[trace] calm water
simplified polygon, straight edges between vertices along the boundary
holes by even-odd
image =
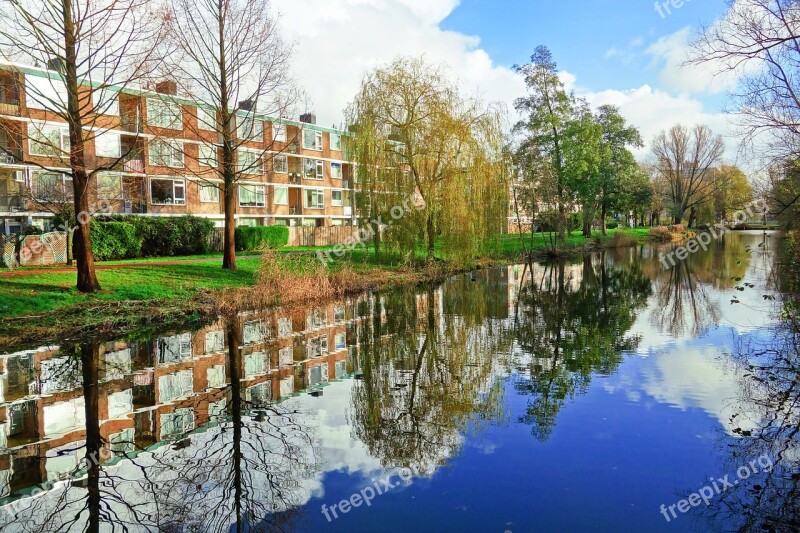
[[[456,277],[439,286],[405,289],[312,307],[240,313],[194,332],[167,331],[136,338],[37,347],[0,355],[0,525],[3,531],[468,531],[486,532],[796,530],[800,513],[797,436],[800,389],[795,358],[798,335],[782,325],[778,312],[782,282],[775,257],[778,241],[757,233],[729,235],[713,249],[664,271],[652,247],[614,250],[559,264],[511,267]],[[726,475],[732,485],[681,513],[677,502]],[[737,468],[750,464],[747,480],[737,478]]]

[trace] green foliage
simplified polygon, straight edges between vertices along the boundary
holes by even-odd
[[[92,251],[96,260],[103,261],[135,258],[141,256],[142,238],[138,235],[136,227],[132,224],[125,222],[99,222],[92,225]]]
[[[282,247],[288,244],[289,234],[289,229],[285,226],[268,226],[250,227],[242,226],[235,229],[236,251],[243,251],[260,250],[266,248],[277,248]]]
[[[98,219],[102,223],[109,221],[129,223],[135,227],[137,238],[142,239],[140,257],[164,257],[205,254],[210,252],[210,236],[214,229],[214,222],[194,216],[170,217],[148,217],[114,216]]]
[[[613,221],[609,221],[606,225],[606,228],[611,230],[612,229],[616,229],[619,227],[619,223],[615,220],[611,220]]]

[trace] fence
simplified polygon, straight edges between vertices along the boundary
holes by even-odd
[[[36,265],[40,266],[66,263],[66,234],[58,232],[52,232],[39,235],[32,235],[20,237],[18,264],[22,266]],[[16,236],[0,236],[0,250],[2,254],[2,261],[5,266],[14,265],[15,261]]]
[[[209,250],[212,252],[220,253],[224,251],[224,228],[215,228],[210,234],[208,238],[208,242]]]
[[[320,227],[298,226],[289,228],[289,239],[288,246],[330,246],[357,241],[358,237],[359,228],[351,226],[336,226]]]

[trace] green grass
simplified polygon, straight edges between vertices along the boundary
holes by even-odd
[[[250,252],[241,254],[237,261],[238,271],[221,270],[221,254],[211,254],[204,256],[157,258],[107,262],[98,264],[120,266],[133,263],[142,264],[118,269],[97,269],[97,277],[104,291],[94,295],[84,295],[75,290],[75,272],[41,272],[0,278],[0,315],[7,317],[36,316],[86,302],[137,301],[149,301],[159,299],[188,299],[197,294],[198,290],[248,286],[254,283],[261,257]],[[342,259],[335,259],[328,267],[335,271],[346,264],[356,272],[365,272],[378,269],[392,271],[403,267],[402,257],[383,256],[377,259],[371,249],[359,247],[347,253]],[[302,270],[306,261],[310,264],[316,261],[316,253],[330,248],[282,248],[275,256],[285,256],[288,268]],[[647,236],[647,228],[631,230],[611,230],[606,238],[598,233],[588,240],[578,232],[570,233],[563,245],[567,248],[577,248],[598,239],[608,240],[618,233],[638,240]],[[523,249],[518,235],[504,235],[500,240],[496,253],[503,258],[512,258],[521,254]],[[534,238],[534,249],[545,249],[545,239],[538,233]],[[424,258],[426,251],[422,243],[417,250],[417,258]],[[181,264],[165,264],[180,259],[192,260]],[[524,236],[526,247],[530,242],[530,234]],[[437,256],[442,247],[437,243]]]

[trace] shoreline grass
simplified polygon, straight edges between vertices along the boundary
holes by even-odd
[[[74,290],[75,272],[40,272],[0,278],[0,345],[37,339],[45,341],[67,334],[71,336],[104,330],[128,329],[171,320],[196,319],[219,311],[217,303],[224,291],[238,291],[241,303],[248,300],[243,294],[258,284],[262,259],[261,254],[249,253],[238,258],[236,271],[222,270],[220,255],[185,258],[162,258],[108,262],[99,265],[120,267],[98,269],[97,275],[104,291],[86,296]],[[344,270],[348,281],[334,292],[364,291],[439,279],[463,270],[441,261],[433,271],[426,265],[412,269],[399,258],[386,257],[376,258],[371,249],[355,249],[331,262],[325,269],[332,278]],[[576,232],[569,235],[558,251],[564,255],[576,254],[605,247],[627,246],[647,242],[647,228],[631,230],[612,230],[607,237],[598,233],[589,239]],[[297,271],[306,271],[305,265],[319,276],[321,265],[315,253],[331,249],[327,248],[285,248],[268,254],[274,259],[273,272],[282,272],[280,283],[302,278]],[[511,234],[502,236],[492,257],[476,261],[468,270],[524,260],[519,235]],[[534,256],[545,257],[545,238],[537,234],[534,238]],[[524,236],[527,248],[531,240],[528,234]],[[296,303],[291,300],[272,303]]]

